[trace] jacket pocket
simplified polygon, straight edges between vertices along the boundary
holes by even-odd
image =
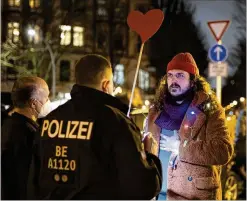
[[[194,182],[196,188],[202,190],[210,190],[219,188],[219,183],[215,178],[211,177],[203,177],[199,178],[196,178]]]

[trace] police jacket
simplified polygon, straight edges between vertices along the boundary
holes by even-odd
[[[71,94],[71,100],[50,113],[43,121],[40,133],[40,139],[39,143],[40,149],[40,166],[38,187],[39,189],[39,199],[141,199],[151,199],[158,194],[161,186],[160,174],[155,163],[160,167],[159,159],[155,158],[152,159],[143,152],[140,132],[136,125],[125,115],[128,108],[124,105],[116,98],[97,90],[79,85],[74,85]]]
[[[32,157],[33,147],[33,143],[35,135],[38,130],[38,124],[32,120],[18,113],[14,113],[5,120],[1,130],[1,169],[2,199],[8,199],[12,200],[17,199],[25,200],[27,195],[27,188],[28,178]]]

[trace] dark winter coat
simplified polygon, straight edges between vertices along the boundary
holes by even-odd
[[[1,159],[2,189],[2,199],[9,199],[13,200],[16,199],[20,199],[25,200],[27,195],[27,189],[28,177],[31,163],[32,159],[33,147],[33,143],[36,133],[38,129],[38,124],[32,120],[22,115],[17,113],[13,113],[12,116],[8,116],[5,120],[1,130]]]
[[[40,136],[40,159],[39,192],[39,198],[54,199],[150,199],[158,194],[161,186],[161,178],[154,162],[148,157],[149,162],[145,158],[146,156],[141,143],[141,135],[139,130],[135,124],[126,115],[127,111],[127,107],[116,98],[94,89],[78,85],[74,85],[71,94],[72,99],[49,114],[43,121]],[[156,158],[156,162],[160,166],[159,158]]]

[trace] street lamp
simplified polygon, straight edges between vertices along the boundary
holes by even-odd
[[[31,29],[28,30],[28,35],[33,36],[35,35],[35,30]]]
[[[45,44],[46,48],[47,49],[49,53],[51,58],[52,72],[52,96],[53,100],[55,99],[56,89],[56,72],[55,57],[53,53],[52,49],[48,42],[45,40],[43,40],[44,44]],[[27,32],[29,36],[33,37],[35,34],[35,30],[33,29],[28,29],[28,31]]]

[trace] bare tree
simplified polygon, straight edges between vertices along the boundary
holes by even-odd
[[[235,74],[233,76],[229,77],[228,78],[228,85],[223,88],[223,100],[224,100],[223,104],[227,104],[233,100],[233,99],[237,99],[241,96],[245,97],[246,95],[246,90],[243,89],[246,85],[246,17],[246,1],[244,0],[238,0],[235,4],[235,10],[233,18],[233,22],[238,25],[237,26],[236,35],[235,35],[238,40],[237,44],[236,45],[232,50],[230,53],[230,58],[228,61],[231,66],[235,66],[236,70]]]
[[[182,0],[168,0],[163,23],[161,27],[154,36],[150,39],[151,43],[151,49],[150,56],[154,66],[157,66],[157,74],[159,78],[165,74],[165,67],[171,59],[177,54],[183,52],[189,52],[192,54],[196,61],[201,74],[205,76],[205,70],[208,65],[207,56],[207,52],[204,45],[205,39],[204,35],[200,29],[200,24],[196,24],[193,19],[193,15],[195,12],[196,7],[188,1]],[[157,43],[160,46],[157,49]]]
[[[27,44],[23,45],[22,43],[14,44],[11,40],[7,39],[5,43],[3,43],[1,50],[2,51],[1,58],[1,70],[2,74],[6,74],[9,68],[18,76],[29,75],[39,76],[46,80],[50,86],[52,82],[52,89],[53,99],[55,96],[55,92],[56,70],[55,72],[57,62],[64,52],[65,48],[60,45],[60,26],[66,18],[68,12],[60,10],[60,4],[58,4],[58,1],[53,1],[52,10],[52,16],[51,23],[46,25],[47,26],[43,33],[44,36],[39,44],[35,45],[31,44]],[[53,76],[51,80],[50,76],[52,71]],[[4,79],[2,75],[2,80]]]

